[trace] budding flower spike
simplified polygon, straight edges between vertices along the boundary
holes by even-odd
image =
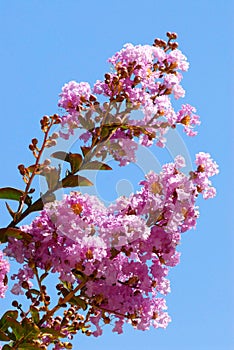
[[[137,152],[140,147],[154,151],[166,146],[169,129],[181,129],[189,136],[195,136],[200,120],[195,108],[185,102],[177,111],[173,106],[174,99],[184,98],[185,92],[181,84],[183,72],[188,71],[189,65],[186,57],[178,48],[177,33],[167,32],[167,41],[156,38],[152,45],[134,45],[129,43],[107,60],[112,68],[91,87],[89,83],[72,81],[63,85],[58,104],[62,111],[61,115],[44,116],[40,122],[43,139],[32,138],[29,148],[35,162],[30,165],[19,164],[18,169],[25,184],[24,190],[7,187],[0,189],[0,199],[18,201],[18,209],[14,212],[7,202],[6,207],[12,219],[8,226],[0,229],[0,239],[5,245],[0,254],[0,298],[4,298],[7,289],[11,258],[19,264],[19,269],[10,273],[10,279],[14,282],[11,291],[15,299],[19,294],[27,298],[27,304],[12,301],[13,310],[6,311],[0,319],[0,340],[6,343],[2,349],[46,349],[51,346],[55,349],[72,349],[72,338],[79,332],[87,336],[100,336],[103,332],[103,325],[109,325],[114,333],[123,333],[125,322],[139,330],[147,330],[151,327],[165,329],[172,320],[167,311],[166,296],[171,290],[169,276],[170,269],[179,264],[181,253],[177,250],[182,234],[196,227],[199,211],[196,202],[200,193],[205,200],[217,195],[210,178],[219,173],[217,164],[208,153],[201,152],[196,155],[193,169],[185,173],[186,163],[183,155],[177,155],[171,163],[164,164],[159,172],[147,171],[140,182],[138,191],[127,196],[121,196],[107,206],[98,197],[80,189],[88,187],[92,188],[95,184],[83,175],[99,171],[114,171],[107,162],[111,158],[122,167],[138,161]],[[36,175],[45,180],[46,189],[34,200],[36,190],[31,186]],[[75,138],[79,133],[74,153],[57,147]],[[29,224],[21,224],[23,219],[33,212],[40,212]],[[58,200],[56,196],[57,190],[72,189]],[[53,275],[53,287],[49,282]]]

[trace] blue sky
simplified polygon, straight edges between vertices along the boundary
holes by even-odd
[[[138,332],[126,327],[123,336],[113,335],[107,326],[103,336],[97,339],[78,335],[74,349],[82,350],[117,349],[125,346],[129,350],[230,350],[234,348],[234,340],[231,334],[233,330],[233,239],[231,233],[231,213],[233,183],[231,179],[233,174],[231,134],[233,129],[230,100],[233,89],[231,82],[231,69],[233,36],[232,15],[234,8],[230,1],[171,1],[106,1],[52,0],[48,1],[22,0],[0,0],[0,76],[1,126],[0,131],[1,161],[0,187],[11,186],[22,188],[23,184],[16,168],[19,163],[31,164],[32,159],[27,147],[32,137],[39,137],[39,119],[45,114],[52,114],[59,111],[57,105],[58,95],[64,83],[72,80],[93,82],[102,77],[108,67],[106,60],[127,42],[138,44],[152,43],[155,37],[165,37],[166,30],[178,32],[181,50],[187,55],[191,66],[189,72],[185,74],[183,85],[187,93],[184,101],[196,106],[202,121],[198,137],[189,139],[183,136],[192,159],[198,151],[210,152],[220,166],[220,175],[213,180],[218,192],[217,198],[209,201],[199,201],[200,215],[196,231],[190,231],[184,235],[180,249],[182,253],[181,264],[170,272],[172,292],[167,298],[169,312],[173,320],[167,330],[151,330],[147,332]],[[8,215],[1,205],[0,226],[8,224]],[[4,310],[4,300],[0,300],[0,311]]]

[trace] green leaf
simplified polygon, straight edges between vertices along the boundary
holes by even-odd
[[[35,295],[40,295],[40,291],[37,290],[32,288],[33,289],[29,289],[30,293],[31,293]]]
[[[103,139],[109,136],[110,131],[111,131],[109,127],[103,126],[101,132],[102,139]]]
[[[82,156],[81,154],[73,153],[68,153],[61,151],[57,151],[59,152],[55,152],[52,154],[50,155],[54,158],[59,159],[67,162],[70,163],[71,169],[72,174],[76,173],[79,169],[82,162]]]
[[[8,335],[1,330],[0,331],[0,341],[9,341],[10,339]]]
[[[85,156],[90,152],[91,148],[91,147],[82,146],[80,147],[83,154],[83,156]]]
[[[55,153],[51,154],[51,157],[65,161],[69,162],[69,153],[68,153],[61,151],[56,151],[58,152],[53,152]]]
[[[72,273],[73,273],[75,277],[81,281],[85,281],[86,279],[86,278],[85,274],[81,271],[76,269],[72,269]]]
[[[16,339],[20,339],[25,333],[25,330],[23,326],[22,328],[22,326],[16,319],[9,316],[8,317],[7,315],[6,320],[7,318],[8,328],[10,327],[15,335],[16,337]]]
[[[46,272],[42,274],[40,278],[40,282],[41,282],[47,277],[49,273],[47,272]]]
[[[82,169],[95,170],[112,170],[112,168],[106,164],[98,161],[91,161],[86,164],[82,165],[81,169],[84,170]]]
[[[58,338],[63,338],[67,337],[63,334],[58,331],[60,330],[56,330],[52,328],[46,327],[47,328],[42,328],[40,329],[41,333],[45,334],[44,335],[48,334],[51,335],[49,334],[56,336]]]
[[[84,177],[77,175],[70,175],[68,176],[62,180],[62,187],[64,188],[69,187],[86,186],[91,186],[94,184],[91,181]]]
[[[72,283],[67,281],[62,281],[63,284],[66,289],[71,291],[72,289]],[[65,293],[65,295],[64,296],[68,294],[69,293]]]
[[[16,349],[21,350],[37,350],[41,349],[41,346],[37,344],[33,343],[27,343],[29,342],[20,344],[18,348]]]
[[[38,323],[40,319],[39,311],[38,308],[34,307],[36,306],[31,305],[30,308],[30,312],[32,316],[32,318],[35,323]]]
[[[6,344],[5,344],[2,349],[3,350],[11,350],[12,348],[12,347]]]
[[[40,328],[33,322],[27,318],[24,318],[22,321],[22,326],[24,330],[24,337],[28,339],[35,339],[35,338],[40,332]]]
[[[3,332],[7,331],[9,327],[10,328],[11,328],[13,332],[12,335],[13,338],[15,335],[15,339],[20,339],[24,334],[24,329],[20,323],[16,320],[18,316],[18,311],[14,310],[12,311],[8,311],[4,314],[0,320],[0,330]]]
[[[28,234],[27,233],[22,231],[19,229],[11,227],[7,228],[1,228],[0,231],[0,240],[2,243],[6,243],[8,241],[8,237],[12,237],[17,239],[21,239],[25,238],[27,240],[31,239],[32,237]]]
[[[69,156],[69,161],[71,166],[71,170],[72,174],[76,173],[80,168],[80,166],[82,162],[82,158],[81,154],[74,154],[70,153]]]
[[[21,197],[24,195],[24,191],[14,188],[8,187],[4,187],[6,188],[0,188],[0,199],[8,199],[13,200],[20,201]],[[29,206],[31,203],[31,199],[27,194],[25,201],[25,203]]]
[[[85,311],[87,308],[87,303],[82,299],[78,296],[74,296],[69,302],[70,304],[79,306],[81,308]]]
[[[8,326],[8,322],[7,317],[10,317],[14,319],[17,319],[18,315],[18,311],[14,310],[10,310],[6,312],[5,312],[3,316],[1,317],[0,322],[0,329],[3,331],[7,330]]]

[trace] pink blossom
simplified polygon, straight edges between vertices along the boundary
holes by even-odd
[[[188,104],[184,105],[183,104],[181,109],[177,114],[177,122],[183,124],[184,126],[184,130],[188,136],[194,136],[198,133],[192,129],[197,125],[201,125],[200,124],[199,116],[194,114],[196,111],[196,109],[192,106]]]
[[[117,140],[112,139],[107,147],[110,153],[113,157],[115,160],[119,161],[119,166],[124,166],[132,162],[136,162],[136,157],[135,153],[136,153],[138,147],[135,141],[128,139],[120,138],[122,139],[115,139]]]
[[[75,285],[79,280],[73,272],[79,266],[83,266],[83,272],[87,277],[85,293],[85,298],[91,305],[100,295],[100,307],[108,312],[109,316],[116,315],[117,320],[113,330],[120,333],[124,319],[138,329],[147,329],[151,326],[165,328],[170,321],[166,308],[165,300],[161,298],[170,292],[170,284],[167,278],[169,268],[179,264],[180,253],[176,251],[183,232],[195,227],[198,214],[195,204],[199,176],[188,177],[178,169],[185,166],[185,161],[181,156],[177,156],[174,163],[165,164],[160,173],[149,172],[141,183],[141,188],[138,192],[127,197],[121,197],[107,208],[98,198],[77,192],[73,192],[62,200],[47,204],[39,216],[30,224],[20,228],[32,236],[32,240],[28,245],[19,245],[15,239],[10,239],[5,253],[12,257],[16,257],[20,261],[34,261],[37,267],[43,270],[50,268],[52,273],[58,273],[60,280]],[[22,282],[27,281],[30,287],[33,272],[27,263],[11,278],[19,280],[14,286],[12,292],[17,294],[22,293]],[[196,162],[200,170],[207,169],[200,174],[206,174],[206,180],[217,172],[217,168],[210,159],[209,155],[201,153],[197,155]],[[96,328],[93,335],[98,336],[102,333],[100,326],[102,314],[97,309],[89,320]],[[204,189],[206,197],[210,197],[212,192],[211,187]],[[20,246],[17,252],[14,248],[16,243]],[[134,315],[131,320],[127,315]]]
[[[175,160],[175,164],[177,168],[182,168],[186,166],[185,161],[185,160],[181,155],[177,155],[179,156],[176,156]]]
[[[58,103],[59,106],[67,110],[68,111],[72,111],[76,110],[76,107],[78,107],[84,102],[80,99],[82,98],[86,100],[88,100],[90,96],[91,92],[91,90],[90,85],[86,82],[84,82],[78,83],[74,81],[70,81],[70,82],[64,85],[62,89],[62,91],[60,95],[60,99]]]
[[[23,289],[22,288],[21,283],[15,283],[12,288],[11,291],[13,294],[18,295],[23,295],[24,293]]]
[[[32,283],[29,279],[33,279],[34,275],[34,274],[31,268],[28,267],[28,265],[24,265],[23,268],[20,268],[17,274],[13,274],[11,277],[12,280],[18,279],[19,282],[15,284],[14,285],[11,290],[12,293],[15,294],[24,294],[22,289],[21,287],[23,282],[27,282],[29,288],[31,288],[33,284]]]
[[[196,172],[194,173],[193,180],[194,183],[197,184],[199,192],[202,192],[205,199],[212,198],[216,195],[216,191],[214,187],[211,186],[211,182],[209,178],[219,173],[219,171],[217,163],[211,158],[210,154],[202,152],[201,152],[196,155],[196,160],[195,162],[198,167]]]
[[[119,318],[117,321],[116,319],[115,326],[112,331],[117,333],[119,334],[123,333],[124,318],[123,320],[123,318]]]
[[[160,147],[164,147],[166,143],[166,134],[169,128],[175,128],[176,124],[182,124],[187,135],[192,137],[198,133],[194,129],[195,126],[200,124],[199,117],[194,114],[195,109],[189,105],[183,105],[181,110],[177,114],[172,105],[170,95],[173,94],[176,99],[178,99],[185,96],[185,91],[181,85],[182,76],[181,71],[186,71],[189,67],[186,56],[178,49],[170,50],[166,52],[160,47],[148,45],[135,45],[128,43],[121,50],[117,52],[108,60],[112,66],[111,72],[105,74],[105,80],[97,80],[92,90],[96,94],[106,97],[110,108],[113,101],[122,103],[124,100],[127,106],[132,106],[132,108],[141,110],[143,115],[142,120],[134,119],[134,113],[128,116],[124,115],[124,122],[134,125],[146,127],[153,136],[149,138],[147,135],[140,132],[138,136],[139,142],[146,146],[150,146],[155,138],[155,144]],[[74,134],[74,129],[82,126],[86,130],[92,129],[96,123],[96,116],[102,126],[103,115],[105,115],[105,109],[100,105],[98,112],[92,104],[86,104],[91,112],[88,120],[85,111],[84,104],[89,100],[91,92],[91,87],[86,83],[77,83],[72,81],[63,87],[60,97],[59,105],[67,110],[68,114],[62,117],[62,129],[60,132],[60,136],[67,139]],[[115,142],[111,141],[107,149],[100,151],[99,155],[103,158],[106,151],[114,157],[123,166],[134,160],[133,140],[129,141],[122,141],[122,146],[118,148]],[[131,150],[131,155],[127,158],[125,150],[127,144],[132,145]],[[85,130],[84,135],[80,138],[86,142],[90,141],[91,135],[87,135]],[[110,121],[114,123],[118,122],[121,123],[122,119],[117,116]],[[125,139],[133,139],[125,131]],[[87,121],[87,128],[83,126]],[[81,125],[80,121],[81,117],[83,121]],[[103,108],[103,114],[100,112]],[[170,66],[172,69],[168,70]]]
[[[7,286],[5,282],[5,278],[7,273],[9,272],[10,266],[7,260],[4,259],[4,255],[2,251],[0,249],[0,298],[4,298],[5,297],[5,293],[7,289]]]
[[[175,98],[178,99],[185,96],[185,90],[181,87],[179,83],[180,83],[181,77],[174,74],[167,74],[165,77],[163,82],[165,86],[167,89],[171,89],[174,94]]]
[[[204,171],[207,177],[211,177],[219,173],[218,166],[216,162],[212,160],[212,159],[209,153],[199,152],[196,156],[196,160],[195,162],[197,166],[203,166],[203,173]]]
[[[189,67],[189,62],[188,64],[186,56],[178,49],[176,49],[171,51],[167,54],[167,58],[168,62],[175,62],[177,65],[178,69],[179,69],[183,71],[187,71]]]

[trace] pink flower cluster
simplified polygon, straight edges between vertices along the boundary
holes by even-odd
[[[173,107],[170,95],[174,95],[175,100],[185,96],[185,92],[181,85],[182,76],[181,71],[187,71],[189,67],[187,59],[179,49],[164,49],[161,47],[152,45],[138,45],[126,44],[123,48],[108,60],[112,65],[112,69],[110,73],[106,73],[104,81],[98,80],[94,85],[92,92],[97,95],[101,95],[108,99],[109,105],[112,109],[111,104],[120,104],[124,102],[129,111],[128,115],[121,118],[119,113],[115,113],[115,119],[111,123],[122,122],[140,126],[146,129],[151,135],[150,137],[145,134],[141,133],[141,142],[146,145],[152,144],[152,138],[156,138],[158,146],[164,147],[166,140],[164,136],[169,128],[175,128],[178,123],[184,125],[184,131],[190,136],[197,135],[193,128],[200,124],[199,117],[193,113],[196,112],[195,108],[187,104],[182,106],[182,109],[176,112]],[[89,107],[93,118],[98,117],[101,125],[106,119],[105,108],[95,100],[97,96],[91,95],[91,89],[88,83],[77,83],[73,81],[64,86],[60,95],[59,106],[65,108],[68,114],[63,117],[62,126],[67,128],[67,132],[61,131],[60,135],[65,138],[74,133],[74,128],[80,127],[80,115],[85,119],[84,106]],[[134,119],[134,113],[130,113],[137,109],[142,112],[142,119]],[[100,105],[99,110],[95,107]],[[90,122],[86,124],[90,127]]]
[[[73,339],[73,335],[80,330],[87,335],[101,336],[103,324],[111,324],[113,332],[122,333],[125,322],[140,330],[147,330],[152,326],[156,328],[166,328],[171,319],[167,312],[165,296],[170,292],[169,270],[180,262],[180,252],[176,249],[181,240],[181,234],[195,227],[199,212],[195,202],[200,193],[206,199],[214,197],[217,193],[209,178],[219,173],[217,165],[208,153],[201,152],[196,155],[196,169],[185,175],[181,169],[185,167],[185,159],[178,155],[172,163],[163,165],[160,174],[150,171],[140,183],[140,191],[127,196],[122,196],[107,207],[96,197],[78,192],[72,192],[59,201],[47,202],[38,216],[28,225],[21,226],[20,240],[9,235],[5,250],[0,252],[0,299],[5,296],[9,264],[4,255],[14,258],[21,266],[11,277],[15,282],[11,290],[14,295],[24,294],[32,304],[26,314],[16,300],[11,304],[19,310],[22,324],[35,323],[41,332],[37,337],[43,349],[53,344],[55,349],[71,348],[71,342],[61,342],[59,338]],[[49,189],[39,201],[62,186],[75,186],[76,173],[84,169],[95,169],[101,165],[103,171],[109,167],[95,159],[104,161],[109,153],[122,166],[135,161],[138,145],[149,147],[155,142],[158,147],[165,147],[167,131],[181,125],[188,136],[196,135],[195,127],[200,124],[195,108],[188,104],[183,104],[179,111],[175,111],[171,100],[185,97],[185,92],[181,84],[183,72],[188,70],[189,64],[175,41],[177,34],[167,32],[168,42],[156,38],[152,46],[127,44],[107,61],[112,65],[111,71],[95,83],[93,88],[86,82],[79,83],[72,81],[63,86],[58,105],[67,111],[61,119],[61,130],[48,137],[47,121],[58,116],[43,117],[41,122],[43,131],[48,138],[43,145],[48,141],[52,144],[58,136],[67,139],[79,128],[83,131],[79,138],[85,145],[80,147],[83,155],[61,152],[51,156],[62,160],[66,154],[65,160],[71,164],[71,172],[67,171],[64,179],[59,180],[60,168],[56,169],[56,177],[52,177],[51,166],[45,171]],[[54,273],[58,278],[53,295],[49,296],[44,280]],[[37,160],[31,179],[45,163],[39,164],[41,153],[38,148],[35,156]],[[28,212],[27,208],[23,213],[18,212],[11,224],[17,225]],[[33,193],[30,180],[24,195]],[[34,151],[38,139],[33,139],[30,146]],[[96,95],[101,95],[107,102],[99,102]],[[32,318],[27,317],[31,312]]]
[[[88,100],[91,94],[91,90],[90,85],[86,82],[84,82],[78,83],[74,81],[70,81],[70,82],[64,85],[61,92],[60,97],[61,97],[58,103],[59,106],[65,109],[70,112],[73,112],[79,106],[83,103]]]
[[[112,205],[105,207],[96,197],[74,192],[67,196],[61,201],[56,201],[46,205],[40,216],[33,220],[32,225],[22,226],[21,229],[30,234],[33,239],[27,243],[12,238],[4,252],[9,256],[13,257],[20,263],[26,263],[13,278],[20,280],[13,288],[12,293],[21,293],[21,286],[23,282],[27,281],[31,284],[33,273],[30,267],[32,261],[39,269],[58,273],[61,281],[74,285],[86,277],[86,287],[80,291],[80,298],[93,309],[90,321],[96,328],[93,334],[97,336],[102,334],[101,322],[106,317],[115,317],[115,324],[113,331],[121,333],[124,322],[128,322],[138,329],[145,330],[152,326],[165,328],[171,320],[166,311],[166,304],[163,296],[170,292],[170,284],[167,278],[169,268],[178,264],[180,255],[177,249],[182,233],[194,227],[199,213],[194,203],[199,192],[197,188],[202,184],[210,185],[207,179],[217,173],[217,166],[206,154],[199,154],[196,159],[197,165],[202,166],[203,177],[199,179],[201,167],[189,177],[182,173],[180,168],[185,166],[184,158],[177,156],[174,163],[164,165],[160,174],[150,172],[141,183],[142,187],[140,191],[127,197],[121,197]],[[207,187],[203,186],[203,190],[207,192]]]
[[[67,126],[68,132],[60,131],[60,136],[64,138],[64,139],[68,139],[70,135],[74,134],[74,129],[78,128],[79,123],[78,121],[79,111],[85,103],[89,101],[91,94],[91,88],[88,82],[82,82],[78,83],[75,81],[71,81],[63,86],[62,91],[60,95],[60,99],[58,102],[58,106],[64,108],[69,114],[64,115],[62,119],[62,124],[61,122],[62,127]]]
[[[102,147],[98,153],[95,155],[100,158],[100,157],[104,160],[106,156],[107,153],[111,155],[118,163],[119,161],[119,166],[124,166],[132,162],[136,162],[136,152],[138,148],[138,144],[137,143],[133,138],[129,136],[128,132],[125,132],[119,129],[112,135],[112,136],[108,142],[103,142]]]
[[[105,81],[97,81],[94,87],[94,93],[104,95],[113,98],[119,94],[121,87],[126,95],[127,99],[133,103],[140,103],[144,105],[150,102],[151,96],[160,96],[164,94],[167,89],[171,89],[177,99],[184,96],[184,91],[179,84],[182,78],[181,74],[162,74],[162,70],[167,68],[169,65],[185,71],[188,70],[188,65],[186,57],[178,49],[167,53],[161,48],[148,45],[139,45],[135,46],[131,44],[126,44],[123,49],[118,52],[108,60],[113,65],[115,72],[107,75]]]
[[[199,116],[193,113],[197,112],[196,111],[196,109],[188,104],[184,105],[182,105],[182,107],[180,111],[178,112],[176,116],[177,118],[176,122],[184,125],[184,130],[188,136],[194,136],[198,133],[192,129],[197,125],[200,125],[201,121],[200,123]]]
[[[204,199],[212,198],[215,197],[216,193],[216,189],[212,186],[211,187],[211,182],[208,178],[215,175],[219,172],[217,163],[211,159],[211,157],[209,153],[208,153],[201,152],[196,155],[196,160],[195,162],[198,167],[193,181],[197,184],[199,192],[202,192],[203,194]]]
[[[8,261],[4,259],[4,255],[2,251],[0,251],[0,298],[4,298],[5,297],[5,293],[7,289],[7,284],[5,280],[6,276],[6,275],[9,271],[9,265]]]

